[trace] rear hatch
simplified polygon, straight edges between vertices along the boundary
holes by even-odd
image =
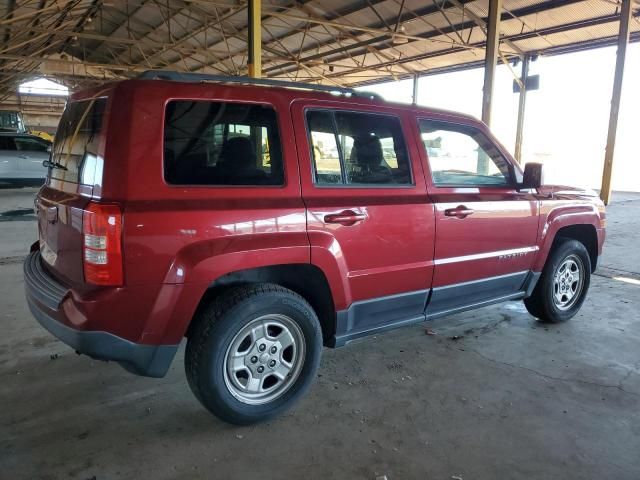
[[[69,102],[61,118],[48,164],[49,168],[47,178],[36,199],[40,249],[42,258],[48,270],[65,283],[72,286],[84,283],[83,264],[83,215],[96,189],[100,186],[102,179],[107,97]]]

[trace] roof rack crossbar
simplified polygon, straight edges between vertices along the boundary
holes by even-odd
[[[255,78],[244,76],[234,76],[214,75],[198,73],[191,73],[163,70],[146,70],[137,77],[139,79],[148,79],[165,80],[196,83],[201,82],[210,82],[231,83],[272,86],[303,89],[333,93],[339,93],[344,95],[382,100],[382,97],[376,93],[364,91],[359,91],[351,88],[336,86],[310,84],[299,82],[291,82],[273,79]]]

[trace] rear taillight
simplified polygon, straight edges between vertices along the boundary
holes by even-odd
[[[83,260],[85,281],[99,285],[121,286],[123,282],[123,264],[121,239],[122,235],[122,215],[119,205],[106,205],[94,203],[89,203],[83,214]]]

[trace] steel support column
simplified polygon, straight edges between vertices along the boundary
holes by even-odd
[[[487,35],[484,68],[484,77],[482,107],[482,120],[489,126],[491,122],[491,116],[492,100],[495,72],[498,58],[499,42],[500,16],[502,9],[502,0],[489,0],[489,12],[487,20]]]
[[[418,88],[419,76],[418,74],[414,74],[413,78],[413,82],[412,101],[413,105],[417,105],[418,99]]]
[[[519,101],[517,123],[516,137],[514,153],[516,160],[520,163],[522,163],[521,155],[522,151],[523,132],[524,124],[526,100],[526,93],[527,95],[526,85],[528,74],[530,59],[530,55],[525,55],[522,60],[521,74],[520,83],[521,81],[519,96]]]
[[[248,73],[250,77],[256,78],[260,78],[262,70],[261,63],[261,48],[262,44],[261,39],[261,0],[249,0],[248,5]]]
[[[499,50],[499,33],[502,5],[502,0],[489,0],[489,9],[487,21],[487,31],[486,46],[484,66],[484,76],[482,106],[482,121],[490,126],[491,120],[492,100],[494,85],[494,80]],[[481,174],[488,174],[490,161],[485,152],[480,152],[477,162],[477,171]]]
[[[622,0],[622,6],[621,6],[617,53],[613,88],[610,113],[603,174],[600,196],[605,204],[609,204],[611,196],[611,180],[612,176],[614,152],[620,103],[626,53],[626,49],[629,41],[629,31],[631,16],[631,0]]]

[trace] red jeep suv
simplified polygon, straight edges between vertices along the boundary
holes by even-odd
[[[185,370],[191,390],[206,408],[229,423],[246,424],[270,418],[296,402],[309,387],[318,368],[323,345],[337,347],[361,336],[507,300],[523,299],[529,312],[542,321],[559,322],[572,318],[581,307],[604,240],[604,206],[591,192],[566,187],[541,185],[542,166],[528,163],[524,172],[482,123],[470,117],[450,112],[384,102],[372,94],[338,88],[253,79],[149,71],[137,78],[73,94],[60,121],[45,183],[36,197],[39,236],[24,264],[27,303],[34,316],[51,333],[79,352],[97,359],[116,361],[135,374],[164,377],[182,340],[186,337]]]

